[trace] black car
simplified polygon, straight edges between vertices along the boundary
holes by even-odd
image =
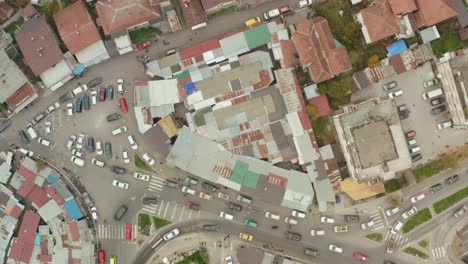
[[[436,184],[432,186],[429,188],[432,193],[434,193],[442,189],[443,188],[442,184],[438,183],[439,184]]]
[[[74,96],[74,95],[71,90],[70,92],[68,92],[63,95],[59,98],[60,102],[65,102],[72,99]]]
[[[82,100],[81,98],[77,98],[75,104],[75,112],[78,113],[82,111]]]
[[[90,135],[87,139],[87,148],[90,153],[93,153],[94,151],[94,145],[95,147],[94,138],[91,136]]]
[[[110,122],[120,119],[121,117],[119,113],[115,113],[108,115],[106,118],[108,122]]]
[[[400,120],[404,120],[408,118],[409,118],[409,110],[402,112],[399,113],[399,116]]]
[[[30,141],[27,135],[24,130],[20,130],[19,133],[22,143],[26,145],[30,143]]]
[[[257,214],[261,211],[257,208],[249,206],[246,211],[249,213],[253,214]]]
[[[208,191],[210,191],[214,193],[217,191],[217,187],[209,183],[205,182],[204,184],[203,182],[202,188]]]
[[[90,99],[88,94],[85,94],[83,97],[83,107],[85,110],[89,110],[90,108],[90,102],[89,98]]]
[[[218,232],[219,230],[219,225],[215,224],[211,224],[213,225],[205,225],[202,227],[204,231]]]
[[[111,158],[112,160],[112,148],[111,143],[107,142],[105,144],[105,153],[106,159],[110,160]]]
[[[445,180],[446,184],[450,184],[449,185],[454,183],[458,181],[459,180],[459,176],[456,174],[451,176]]]
[[[157,197],[147,196],[148,197],[144,197],[142,203],[145,205],[157,204],[158,200]]]
[[[359,222],[359,216],[357,215],[344,215],[344,218],[345,222]]]
[[[445,105],[441,105],[441,106],[436,107],[431,110],[431,114],[433,115],[437,115],[445,111],[446,111],[446,107]]]
[[[0,122],[0,133],[6,130],[12,123],[13,122],[9,119],[6,119]]]
[[[444,97],[439,97],[432,99],[430,102],[432,106],[435,106],[443,103],[444,101]]]
[[[125,169],[121,167],[116,166],[112,166],[112,172],[116,173],[117,174],[123,174],[125,173]]]
[[[411,157],[413,163],[414,162],[415,162],[422,159],[422,155],[421,154],[417,154]]]
[[[286,234],[286,238],[292,240],[296,241],[300,241],[302,239],[301,235],[297,233],[291,232],[288,231]]]
[[[242,206],[231,202],[228,203],[228,208],[234,211],[241,212],[242,210]]]
[[[113,100],[114,88],[112,85],[109,85],[107,88],[106,96],[108,100]]]

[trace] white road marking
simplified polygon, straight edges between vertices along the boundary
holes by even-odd
[[[197,217],[200,218],[201,211],[198,211],[198,213]]]
[[[184,213],[186,208],[184,205],[182,208],[181,214],[180,212],[179,222],[181,222],[184,215]]]
[[[176,204],[175,202],[174,207],[171,217],[171,220],[174,220],[175,213],[177,208],[178,204]]]
[[[188,218],[190,218],[192,214],[193,210],[189,210],[189,213]]]
[[[164,211],[163,217],[165,218],[167,213],[168,209],[170,203],[168,202],[166,205],[166,207]]]
[[[164,201],[165,200],[161,200],[160,203],[159,209],[157,214],[160,215],[161,215],[162,205],[163,207]]]

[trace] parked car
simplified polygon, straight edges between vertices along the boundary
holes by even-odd
[[[105,151],[104,149],[106,158],[107,159],[109,160],[112,159],[112,148],[111,143],[107,142],[105,144]]]
[[[249,206],[250,207],[247,207],[246,211],[248,212],[246,213],[255,214],[259,214],[260,210],[260,209],[253,207]]]
[[[98,264],[105,264],[106,261],[105,256],[105,251],[103,250],[99,250],[98,257],[98,262],[99,260]]]
[[[348,232],[349,230],[349,225],[338,225],[334,226],[334,231],[337,233],[344,232]]]
[[[129,143],[132,149],[135,150],[139,147],[138,146],[131,135],[129,135],[128,138]]]
[[[445,109],[447,109],[445,105],[441,105],[441,106],[436,107],[431,110],[431,114],[433,115],[437,115],[445,111],[447,110]]]
[[[401,215],[403,219],[406,219],[415,214],[418,210],[415,206],[414,206],[409,209],[403,212]]]
[[[145,174],[138,172],[134,172],[133,175],[134,178],[140,180],[145,181],[149,181],[151,177],[150,176],[150,175]]]
[[[444,97],[439,97],[435,98],[431,100],[430,99],[430,103],[433,107],[434,106],[441,104],[445,101]]]
[[[151,166],[153,166],[155,164],[155,160],[151,157],[150,157],[148,153],[145,152],[142,156],[142,157],[147,164]]]
[[[264,13],[263,16],[265,20],[269,20],[280,16],[281,14],[279,9],[277,8],[278,9],[273,9]]]
[[[82,112],[82,98],[80,97],[78,97],[75,102],[75,112],[78,113]]]
[[[147,48],[151,46],[151,41],[148,40],[137,44],[136,45],[137,50],[141,50]]]
[[[39,122],[46,117],[46,113],[44,112],[42,112],[38,114],[32,119],[31,123],[33,126]]]
[[[411,156],[412,161],[413,163],[422,159],[422,154],[418,154]]]
[[[83,97],[83,106],[84,110],[88,110],[90,109],[90,105],[89,96],[90,95],[86,94]]]
[[[309,256],[318,257],[319,255],[319,250],[310,248],[305,248],[304,253],[304,254]]]
[[[218,232],[219,230],[219,225],[215,224],[212,224],[208,225],[204,225],[202,226],[203,230],[208,231],[214,232]]]
[[[112,131],[112,135],[114,135],[115,136],[128,131],[127,127],[126,126],[122,126],[122,127],[117,128]]]
[[[94,157],[91,161],[93,165],[95,165],[100,167],[104,167],[105,163],[104,162],[99,160],[95,158]]]
[[[228,200],[229,200],[229,195],[222,192],[218,192],[217,196],[219,199]]]
[[[71,150],[71,149],[77,138],[75,135],[70,135],[70,137],[69,138],[66,146],[67,150]]]
[[[425,81],[423,84],[424,88],[427,88],[433,86],[438,83],[438,80],[436,79],[431,79],[433,80]]]
[[[401,90],[396,90],[396,91],[389,93],[388,96],[389,98],[393,98],[403,95],[403,91]]]
[[[58,101],[52,104],[53,105],[48,106],[46,110],[47,114],[49,114],[53,112],[59,108],[60,108],[60,104]]]
[[[298,222],[297,218],[292,217],[288,217],[288,216],[284,218],[284,222],[287,224],[292,225],[297,225],[298,223]]]
[[[276,220],[280,220],[280,215],[276,213],[267,211],[265,213],[265,217],[271,219]]]
[[[106,89],[105,87],[101,87],[99,90],[99,101],[105,101],[106,99]]]
[[[372,220],[370,220],[370,221],[362,223],[361,226],[362,229],[365,230],[369,228],[370,227],[371,227],[375,225],[375,222]]]
[[[72,155],[77,157],[82,158],[84,157],[84,153],[77,150],[78,149],[73,149],[72,151]]]
[[[18,151],[26,156],[32,157],[34,154],[35,153],[31,151],[23,148],[19,148]]]
[[[302,237],[300,234],[293,232],[288,231],[287,233],[286,231],[286,238],[292,240],[297,241],[301,241]]]
[[[391,216],[397,213],[398,211],[399,213],[399,208],[397,207],[392,207],[388,208],[385,212],[385,213],[387,216]]]
[[[199,194],[199,198],[201,199],[208,200],[212,200],[212,195],[207,194],[203,192],[200,192]]]
[[[196,194],[196,191],[186,186],[183,186],[181,189],[182,192],[187,194],[194,195]]]
[[[391,233],[391,234],[395,235],[400,231],[403,226],[403,222],[402,222],[398,220],[397,220],[392,227],[390,231]]]
[[[129,188],[129,184],[118,180],[116,179],[114,179],[112,183],[113,186],[123,189],[127,189]]]
[[[85,163],[84,160],[79,158],[75,156],[72,156],[71,158],[71,162],[72,162],[77,165],[82,167],[82,165],[83,167]]]
[[[298,8],[303,8],[308,6],[312,4],[313,3],[312,0],[302,0],[298,2]]]
[[[96,90],[92,90],[90,94],[91,94],[91,102],[93,105],[97,104],[97,92]]]
[[[107,122],[110,122],[115,121],[121,118],[120,113],[115,113],[108,115],[106,118]]]
[[[304,212],[296,210],[293,210],[291,214],[293,216],[300,218],[305,218],[306,216],[306,214]]]
[[[90,87],[93,87],[98,85],[102,83],[103,79],[100,77],[98,77],[94,79],[90,81],[89,81],[87,85]]]
[[[190,177],[186,177],[185,182],[188,184],[194,185],[198,184],[198,180],[194,178]]]
[[[443,187],[441,183],[438,183],[434,185],[429,188],[429,190],[433,193],[434,193],[442,189]]]
[[[96,153],[97,155],[101,155],[103,154],[102,143],[102,142],[98,140],[97,142],[96,140]]]
[[[170,188],[177,189],[179,186],[177,182],[169,181],[171,180],[166,180],[165,182],[165,186]]]
[[[325,230],[323,229],[311,229],[310,233],[312,237],[313,236],[320,236],[325,235]]]
[[[45,132],[48,134],[52,133],[52,125],[50,121],[46,121],[48,122],[45,122]]]
[[[78,137],[77,143],[77,147],[78,149],[82,149],[83,148],[84,138],[85,140],[85,135],[82,133],[80,133]]]
[[[325,216],[321,216],[320,220],[321,220],[322,223],[328,223],[332,224],[335,223],[335,219]]]
[[[52,146],[51,145],[51,141],[45,139],[41,137],[39,137],[37,141],[38,143],[48,147]]]
[[[333,244],[330,244],[329,246],[329,250],[336,253],[340,253],[340,255],[343,251],[343,247]]]
[[[242,231],[239,235],[239,236],[242,240],[251,241],[253,240],[253,236],[252,235],[247,233],[242,233]]]
[[[406,132],[406,136],[408,139],[413,138],[416,136],[416,132],[413,130]]]
[[[456,174],[454,175],[453,175],[445,179],[445,183],[449,185],[454,183],[458,181],[459,180],[459,176]]]
[[[279,8],[280,13],[283,15],[293,12],[293,6],[291,5],[286,5],[288,6],[283,6]]]
[[[74,107],[73,103],[68,103],[67,106],[67,115],[70,116],[74,116]]]
[[[94,151],[94,138],[92,136],[88,136],[87,141],[87,146],[88,152],[93,153]]]
[[[410,200],[412,202],[410,203],[415,203],[425,198],[425,194],[423,193],[418,193],[414,195],[413,195]]]
[[[125,239],[127,240],[131,240],[132,238],[132,225],[130,224],[126,224],[125,227]]]
[[[122,159],[124,164],[128,164],[130,163],[130,159],[129,156],[128,151],[123,151],[122,154]]]
[[[261,18],[259,17],[255,17],[250,19],[249,19],[244,22],[246,27],[252,26],[260,22],[261,22]]]
[[[112,166],[111,168],[112,172],[116,173],[117,174],[125,174],[125,170],[126,171],[124,168],[116,166]]]
[[[383,85],[383,87],[382,87],[384,91],[387,91],[396,87],[397,87],[397,85],[396,81],[393,81],[389,83]]]
[[[217,191],[217,187],[216,186],[211,184],[207,182],[205,182],[202,184],[202,188],[208,191],[210,191],[214,193]]]
[[[344,215],[344,218],[345,222],[359,222],[359,216],[357,215]]]
[[[123,79],[118,79],[117,82],[118,91],[122,96],[124,92],[124,86],[123,88],[124,83]]]
[[[233,261],[232,256],[228,255],[230,256],[226,256],[225,259],[226,264],[233,264]]]
[[[73,92],[71,91],[68,92],[62,95],[59,99],[60,102],[65,102],[72,99],[74,96]]]
[[[451,120],[450,120],[440,123],[437,124],[437,128],[440,130],[447,128],[452,127],[453,124],[452,124]]]
[[[74,96],[78,95],[79,94],[88,90],[88,88],[86,84],[84,84],[80,85],[80,86],[76,88],[72,91]]]
[[[21,139],[22,143],[26,145],[30,143],[30,141],[25,131],[23,130],[19,130],[19,132],[18,133]]]
[[[107,100],[113,100],[114,91],[114,87],[112,85],[108,85],[110,86],[107,86],[107,89],[106,94]]]
[[[234,211],[241,212],[242,210],[242,206],[231,202],[228,203],[228,208]]]
[[[120,109],[122,113],[127,113],[128,111],[126,100],[123,96],[121,99],[120,97],[119,103]]]
[[[464,215],[468,210],[468,206],[466,205],[465,205],[461,207],[456,210],[455,211],[453,215],[456,218],[458,218]]]

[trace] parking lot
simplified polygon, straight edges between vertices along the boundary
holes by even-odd
[[[440,83],[427,88],[422,87],[424,82],[435,78],[430,61],[416,69],[383,80],[366,89],[360,91],[352,96],[352,101],[356,102],[375,97],[388,98],[387,93],[401,89],[404,94],[395,98],[396,107],[405,103],[410,112],[408,118],[401,121],[404,132],[413,130],[416,131],[415,139],[417,143],[413,146],[419,146],[421,149],[422,159],[416,162],[416,165],[435,158],[440,153],[451,147],[468,142],[468,131],[449,128],[441,130],[437,129],[437,124],[449,120],[450,116],[448,110],[437,115],[431,115],[431,109],[435,108],[430,104],[430,100],[423,100],[422,93],[441,87]],[[383,85],[396,80],[398,87],[385,92],[382,87]]]

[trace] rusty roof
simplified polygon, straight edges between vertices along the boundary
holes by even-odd
[[[393,12],[395,15],[402,14],[406,14],[414,11],[417,10],[416,4],[415,4],[414,0],[389,0],[389,3]]]
[[[158,19],[160,15],[156,6],[151,6],[150,1],[146,0],[98,0],[95,5],[99,17],[98,19],[106,36],[107,35],[124,30],[133,26],[147,22],[154,19]]]
[[[9,107],[13,110],[20,106],[26,101],[32,97],[37,94],[35,89],[28,83],[26,83],[12,95],[6,100],[7,103]]]
[[[377,0],[368,7],[361,10],[360,14],[361,13],[363,21],[363,30],[367,31],[369,38],[369,43],[377,41],[393,35],[399,33],[400,29],[396,19],[396,17],[391,8],[388,0]]]
[[[38,12],[34,6],[30,3],[25,7],[23,9],[23,17],[28,18],[30,18],[38,14]]]
[[[419,11],[413,14],[412,14],[414,19],[416,23],[417,28],[428,27],[436,24],[448,19],[456,16],[457,12],[454,4],[452,0],[433,0],[429,1],[425,0],[415,0],[417,6]]]
[[[54,20],[61,38],[71,53],[75,54],[100,40],[101,40],[100,36],[93,22],[82,1],[78,1],[63,9],[54,15]]]
[[[183,1],[183,9],[189,26],[193,26],[207,21],[207,17],[204,11],[201,3],[200,0],[192,0],[188,1]]]
[[[286,40],[280,40],[281,49],[282,55],[281,64],[283,69],[284,68],[295,67],[300,65],[299,57],[293,42],[290,38]]]
[[[296,47],[302,65],[307,65],[310,67],[312,78],[315,82],[322,82],[332,78],[333,76],[351,69],[352,68],[346,49],[343,47],[339,47],[332,35],[327,21],[322,17],[317,17],[313,19],[305,19],[300,21],[297,25],[297,30],[292,35],[292,39]]]

